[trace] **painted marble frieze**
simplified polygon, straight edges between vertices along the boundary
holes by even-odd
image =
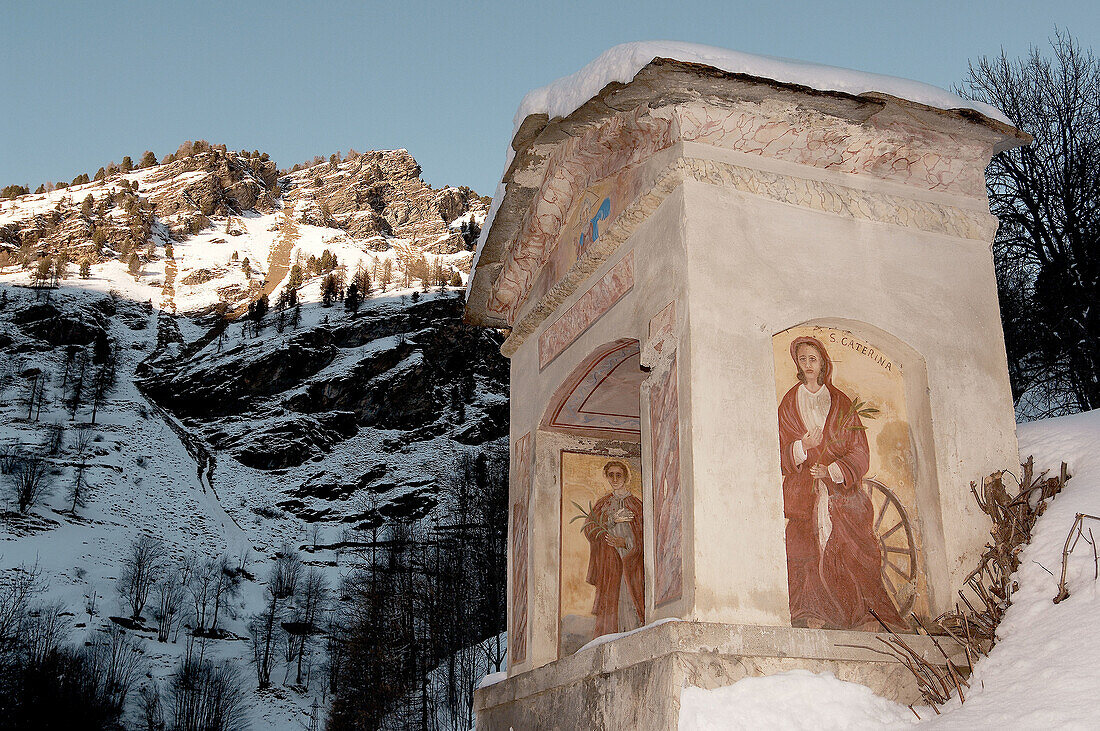
[[[629,292],[634,287],[634,257],[631,251],[618,262],[586,292],[565,312],[554,321],[539,337],[539,353],[540,369],[551,362],[582,333]]]
[[[654,602],[657,607],[682,598],[683,589],[683,499],[681,494],[678,391],[676,358],[674,353],[671,362],[656,375],[649,389],[650,448],[652,456],[651,482],[653,491],[654,571]]]
[[[538,302],[559,282],[578,259],[611,228],[625,208],[635,199],[640,190],[643,178],[638,167],[631,167],[591,185],[585,189],[571,207],[557,240],[548,253],[546,260],[537,274],[529,293],[524,297],[525,301]]]
[[[563,451],[561,455],[561,525],[559,647],[561,656],[571,654],[588,642],[603,635],[636,629],[645,623],[645,599],[643,517],[639,460],[635,458]]]
[[[541,296],[550,290],[583,251],[582,235],[593,226],[604,228],[642,192],[628,170],[679,141],[695,142],[747,154],[909,186],[923,190],[984,199],[983,165],[975,163],[987,159],[990,151],[985,144],[897,119],[864,123],[837,118],[789,103],[773,101],[762,104],[742,102],[719,106],[696,101],[654,110],[643,108],[612,115],[605,121],[555,146],[537,196],[516,240],[523,243],[508,252],[487,301],[487,310],[513,323],[523,302],[531,295]],[[600,185],[615,187],[618,200],[599,189]],[[556,258],[553,252],[566,243]]]
[[[511,664],[526,661],[528,630],[529,521],[531,485],[533,477],[532,433],[528,433],[517,439],[513,447],[511,470],[514,500],[512,507],[512,532],[511,539],[512,579],[511,583],[512,599],[511,623],[508,632]]]
[[[878,630],[880,626],[874,614],[893,628],[907,629],[909,613],[926,614],[927,604],[916,505],[914,457],[904,386],[903,363],[879,344],[845,330],[818,326],[792,328],[773,337],[787,562],[790,611],[794,626],[834,629]]]
[[[640,108],[630,112],[614,115],[607,121],[561,143],[554,151],[539,191],[518,237],[524,244],[509,251],[487,302],[487,310],[513,321],[519,306],[533,286],[536,276],[549,257],[572,211],[590,185],[645,159],[672,145],[672,121],[649,114],[647,109]]]
[[[898,121],[877,124],[873,127],[798,108],[792,104],[772,101],[759,105],[743,103],[727,108],[698,103],[690,103],[676,107],[678,137],[685,141],[699,142],[721,148],[834,171],[872,177],[934,191],[984,198],[986,192],[983,166],[974,162],[987,153],[986,147],[942,132],[934,132]]]

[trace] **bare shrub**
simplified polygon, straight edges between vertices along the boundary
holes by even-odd
[[[52,478],[46,462],[39,457],[35,456],[22,455],[15,458],[16,462],[12,473],[14,477],[11,489],[20,513],[25,513],[32,507],[49,494],[52,488]]]
[[[158,624],[158,641],[163,643],[168,641],[172,633],[182,618],[182,611],[185,599],[185,591],[178,571],[174,568],[167,572],[156,584],[154,591],[154,607],[152,611],[153,618]]]
[[[150,536],[142,534],[133,541],[129,550],[123,561],[123,568],[118,580],[118,590],[121,597],[131,611],[131,618],[139,619],[146,605],[150,591],[163,572],[162,564],[164,549],[160,541]]]
[[[113,705],[119,708],[125,707],[127,697],[136,681],[146,671],[144,655],[129,633],[120,627],[113,625],[86,643],[83,651],[88,667],[101,684],[103,691]]]
[[[208,660],[199,660],[189,655],[182,660],[168,682],[167,694],[172,722],[172,728],[181,731],[236,731],[247,727],[245,687],[239,670],[235,663],[224,663],[217,665]]]

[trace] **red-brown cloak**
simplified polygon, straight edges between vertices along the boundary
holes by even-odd
[[[831,402],[820,446],[805,449],[807,459],[795,465],[793,446],[807,431],[797,407],[798,383],[783,396],[778,410],[784,505],[790,608],[793,623],[801,624],[813,619],[831,629],[855,629],[875,621],[868,610],[874,610],[883,621],[895,627],[905,627],[881,579],[882,558],[873,528],[874,507],[862,483],[869,466],[869,445],[858,414],[853,412],[851,399],[831,383],[832,365],[822,344],[814,338],[797,338],[790,348],[793,359],[798,345],[809,344],[820,350],[824,387],[829,389]],[[834,483],[831,478],[823,480],[828,490],[828,513],[833,526],[822,555],[814,523],[814,481],[809,468],[816,463],[827,467],[834,462],[840,469],[844,482]]]
[[[622,631],[618,626],[618,609],[620,588],[625,571],[626,584],[640,623],[644,622],[644,582],[642,504],[640,500],[631,494],[624,498],[623,506],[634,514],[634,520],[630,522],[634,545],[621,558],[618,551],[606,542],[602,533],[596,537],[597,526],[587,522],[583,531],[590,544],[589,568],[586,581],[595,587],[596,593],[592,611],[596,618],[594,638],[607,634]],[[610,492],[596,502],[592,510],[592,516],[604,525],[608,522],[609,503],[612,497]]]

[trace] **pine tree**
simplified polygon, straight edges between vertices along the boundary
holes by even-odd
[[[68,261],[64,254],[59,254],[54,260],[51,272],[51,285],[56,288],[60,282],[68,278]]]
[[[107,234],[105,230],[101,228],[96,228],[92,234],[91,241],[97,253],[101,253],[108,240]]]
[[[133,164],[130,156],[124,156],[121,165],[121,172],[130,172],[133,168]]]
[[[157,163],[156,155],[151,151],[146,150],[142,157],[139,167],[144,168],[155,166]]]
[[[361,301],[357,284],[354,280],[348,287],[345,296],[345,309],[353,314],[357,313]]]
[[[89,484],[85,475],[86,465],[83,459],[74,469],[74,477],[68,491],[68,499],[71,505],[70,512],[75,515],[77,507],[86,507],[89,489]]]
[[[322,307],[330,307],[335,300],[339,298],[338,293],[338,287],[336,278],[333,274],[329,273],[325,277],[322,283]]]
[[[389,258],[383,260],[380,281],[382,288],[382,292],[386,291],[392,282],[393,276],[393,260]]]
[[[79,275],[81,279],[87,279],[90,277],[91,267],[90,259],[86,258],[81,259],[79,266]]]
[[[48,285],[51,280],[53,272],[53,261],[48,257],[43,257],[38,260],[32,279],[35,289],[39,291]]]
[[[95,424],[99,409],[114,389],[117,382],[117,364],[114,346],[105,337],[96,340],[93,360],[99,364],[91,382],[91,394],[92,404],[91,423]]]
[[[297,263],[291,266],[287,281],[287,288],[297,289],[301,287],[303,280],[302,269],[301,265]]]

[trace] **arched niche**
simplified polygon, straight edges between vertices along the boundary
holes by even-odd
[[[641,385],[647,374],[641,367],[639,341],[625,338],[602,344],[585,357],[561,383],[545,408],[539,431],[539,468],[555,475],[559,494],[558,587],[557,627],[559,657],[569,655],[598,636],[634,629],[645,624],[645,553],[641,447]]]
[[[597,348],[578,365],[555,392],[540,424],[542,429],[581,437],[608,438],[636,442],[640,441],[640,386],[646,375],[640,365],[640,346],[636,339],[620,339]]]
[[[864,609],[869,606],[894,617],[894,624],[906,628],[911,613],[926,617],[940,613],[935,594],[943,592],[947,576],[924,357],[898,337],[867,323],[837,318],[806,320],[772,335],[784,511],[789,597],[794,625],[843,629],[879,629]],[[815,353],[811,338],[821,344],[829,386],[812,397],[806,384],[812,380],[799,378],[798,352]],[[822,427],[821,443],[814,446],[815,436],[806,424]],[[822,402],[813,402],[829,391],[827,417]],[[812,474],[814,464],[826,469],[820,479]]]

